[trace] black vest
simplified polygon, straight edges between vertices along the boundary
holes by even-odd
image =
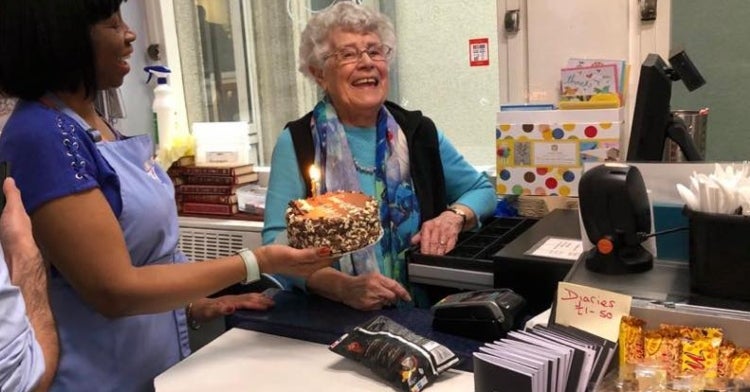
[[[432,120],[425,116],[419,111],[409,111],[387,100],[385,105],[405,134],[409,151],[410,172],[416,195],[419,202],[421,214],[421,221],[424,222],[437,216],[445,210],[447,205],[445,190],[445,182],[439,148],[437,130]],[[308,169],[314,162],[314,149],[311,128],[312,111],[301,118],[286,124],[290,131],[298,163],[300,173],[305,183],[308,198],[312,195],[310,179]]]

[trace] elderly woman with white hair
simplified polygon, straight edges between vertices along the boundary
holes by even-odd
[[[376,309],[402,301],[410,301],[412,293],[420,306],[431,305],[418,288],[407,283],[405,252],[411,245],[418,245],[423,254],[443,255],[454,248],[460,232],[473,229],[494,211],[496,201],[494,188],[485,175],[472,167],[436,127],[433,121],[418,111],[410,111],[386,100],[389,88],[389,68],[396,52],[396,40],[393,25],[384,14],[350,2],[340,2],[312,16],[303,32],[299,51],[300,71],[318,84],[325,94],[311,112],[287,125],[278,138],[272,157],[263,233],[263,243],[274,242],[285,230],[285,210],[289,201],[311,196],[308,168],[314,163],[324,174],[320,192],[340,190],[364,192],[379,201],[384,234],[378,245],[342,258],[336,266],[319,270],[305,280],[283,279],[286,283],[362,310]]]

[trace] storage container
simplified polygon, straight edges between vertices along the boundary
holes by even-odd
[[[750,216],[707,213],[695,211],[686,208],[682,211],[689,219],[689,265],[691,290],[705,295],[735,299],[750,300],[750,227]]]
[[[211,123],[193,123],[192,129],[196,144],[196,165],[202,166],[221,165],[241,165],[255,163],[251,159],[250,148],[249,125],[245,122],[213,122]]]

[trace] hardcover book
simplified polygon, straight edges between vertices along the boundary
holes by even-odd
[[[206,203],[219,204],[238,204],[238,196],[236,195],[204,194],[181,194],[177,196],[179,201],[184,202]]]
[[[232,195],[236,194],[237,189],[243,185],[206,185],[186,184],[179,186],[179,192],[184,195],[189,194],[203,194],[226,195]]]
[[[199,214],[214,215],[229,216],[238,212],[238,208],[236,204],[229,205],[225,204],[202,203],[192,202],[183,202],[181,212],[188,214]]]
[[[212,167],[204,166],[188,166],[182,168],[182,174],[192,176],[239,176],[251,173],[255,170],[253,164],[244,164],[246,165],[226,166],[210,166]]]
[[[237,185],[250,183],[258,180],[258,173],[253,172],[245,174],[237,175],[186,175],[185,178],[187,184],[203,185]]]

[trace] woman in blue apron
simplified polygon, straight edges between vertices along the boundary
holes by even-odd
[[[39,0],[0,2],[0,91],[20,99],[0,137],[0,159],[8,161],[33,222],[35,237],[46,261],[51,263],[50,302],[58,328],[60,343],[59,367],[51,389],[57,391],[152,391],[154,377],[189,354],[185,305],[197,319],[242,308],[265,309],[273,302],[259,294],[232,295],[220,301],[203,298],[232,284],[256,280],[261,272],[284,272],[303,276],[330,264],[325,249],[298,250],[283,246],[265,247],[210,262],[188,263],[178,248],[178,225],[173,186],[165,171],[154,164],[152,143],[148,136],[125,137],[108,125],[94,109],[93,98],[97,90],[120,86],[129,70],[127,60],[133,51],[135,35],[123,21],[119,9],[122,0]]]

